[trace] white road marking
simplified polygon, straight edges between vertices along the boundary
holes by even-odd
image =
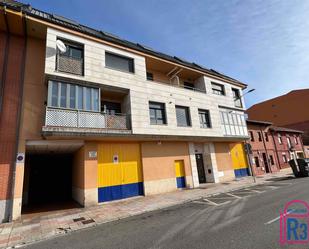
[[[251,191],[257,193],[262,193],[266,191],[261,191],[253,189],[248,189],[246,190]]]
[[[275,222],[280,219],[280,216],[277,217],[265,223],[264,224],[264,225],[268,225],[274,222]],[[285,216],[294,211],[293,209],[289,211],[285,214],[282,216]]]
[[[242,197],[229,193],[225,193],[228,195],[238,199],[241,199]]]
[[[192,202],[195,203],[206,205],[213,205],[211,204],[210,204],[204,201],[199,201],[196,200]]]
[[[218,206],[220,204],[218,204],[207,199],[208,198],[203,198],[204,201],[208,202],[213,205]]]

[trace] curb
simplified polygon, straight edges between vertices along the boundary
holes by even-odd
[[[148,213],[163,210],[172,207],[189,203],[196,200],[203,198],[214,196],[220,194],[243,189],[253,186],[257,186],[266,184],[268,182],[264,181],[259,183],[255,182],[246,184],[246,185],[220,191],[217,191],[213,193],[204,195],[201,195],[183,200],[176,203],[165,205],[161,207],[147,210],[138,212],[133,214],[130,214],[100,222],[96,222],[93,224],[83,227],[78,228],[78,229],[59,231],[52,235],[43,238],[26,241],[7,247],[0,247],[1,248],[11,249],[16,248],[20,248],[26,246],[43,241],[44,241],[71,234],[78,231],[84,231],[82,230],[93,228],[100,225],[121,220],[132,217],[137,216]],[[282,177],[280,176],[273,176],[275,177],[268,178],[265,180],[270,180]]]

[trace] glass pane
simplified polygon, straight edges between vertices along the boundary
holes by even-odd
[[[155,118],[155,110],[154,109],[150,109],[149,112],[150,112],[150,116],[151,118]]]
[[[75,85],[70,85],[70,108],[75,109],[76,97]]]
[[[156,115],[157,119],[163,119],[162,110],[156,110]]]
[[[164,123],[163,119],[157,119],[156,123],[157,121],[157,124],[164,124]]]
[[[83,109],[83,87],[79,86],[78,87],[78,109]]]
[[[60,102],[60,106],[65,108],[66,106],[66,102],[67,88],[67,84],[65,84],[61,83],[61,91]]]
[[[70,55],[74,58],[78,59],[82,59],[82,51],[83,50],[79,49],[73,47],[70,47]]]
[[[52,92],[51,105],[55,107],[58,107],[58,83],[56,82],[52,82]]]
[[[90,110],[92,109],[91,106],[91,88],[86,88],[86,100],[85,98],[86,104],[86,110]]]
[[[93,89],[93,110],[95,111],[99,111],[99,89]]]

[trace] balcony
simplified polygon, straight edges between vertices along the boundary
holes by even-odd
[[[51,107],[47,107],[46,109],[45,126],[43,127],[43,131],[72,131],[104,133],[131,133],[130,120],[130,115],[124,114],[108,114],[97,112],[74,110],[59,108]]]
[[[57,56],[57,70],[61,72],[69,73],[77,75],[83,75],[83,59],[77,58],[76,58],[58,53]]]
[[[182,68],[176,66],[168,63],[163,62],[150,58],[146,58],[146,64],[147,80],[152,82],[159,83],[169,85],[175,87],[185,89],[191,91],[202,93],[206,93],[206,88],[204,80],[202,74],[195,71]]]

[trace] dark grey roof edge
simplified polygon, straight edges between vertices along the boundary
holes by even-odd
[[[76,31],[84,33],[91,36],[120,45],[151,55],[174,62],[181,65],[204,72],[211,75],[227,80],[233,83],[242,85],[245,87],[248,85],[228,76],[218,72],[212,69],[208,69],[196,63],[191,63],[181,59],[175,56],[171,56],[151,49],[147,49],[147,46],[142,46],[137,43],[135,43],[122,39],[121,39],[116,36],[103,31],[96,30],[92,28],[79,24],[72,20],[65,21],[65,17],[60,19],[55,15],[33,8],[30,4],[25,4],[15,1],[14,3],[10,2],[6,2],[2,0],[0,0],[0,6],[4,6],[10,9],[23,12],[27,15],[46,21],[50,22],[57,25],[63,26],[67,28],[73,29]]]
[[[271,125],[274,123],[267,121],[257,120],[247,119],[246,121],[247,123],[258,124],[267,125]]]
[[[275,126],[271,126],[270,129],[270,130],[277,131],[281,131],[295,133],[302,133],[300,134],[304,133],[303,131],[292,129],[284,127]]]

